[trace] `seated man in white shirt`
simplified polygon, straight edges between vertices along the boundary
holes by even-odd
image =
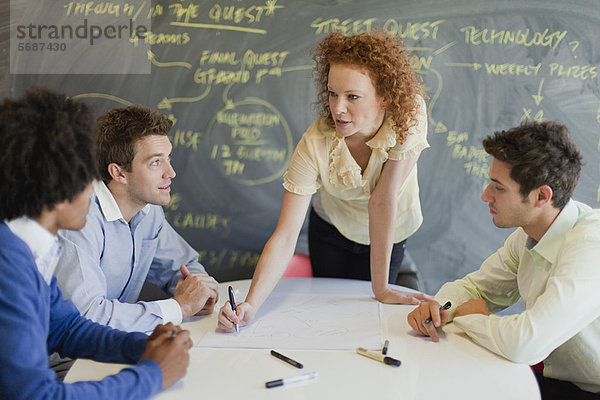
[[[481,198],[488,204],[495,225],[502,228],[519,227],[507,239],[503,247],[484,261],[479,270],[443,286],[432,301],[422,303],[408,315],[408,322],[418,334],[431,337],[434,342],[439,340],[436,329],[451,320],[477,343],[514,362],[534,364],[544,361],[543,374],[536,374],[543,399],[600,399],[600,251],[600,211],[570,199],[580,174],[582,156],[568,136],[567,128],[555,122],[525,124],[507,131],[497,132],[483,141],[483,148],[493,157],[490,167],[490,181]],[[526,310],[518,315],[500,316],[492,315],[516,302],[521,297]],[[440,312],[440,304],[452,303],[450,310]],[[430,316],[433,323],[425,323]]]
[[[176,176],[170,162],[172,146],[167,135],[172,125],[171,121],[159,113],[145,107],[135,105],[126,108],[114,109],[101,116],[97,121],[96,136],[98,148],[98,163],[102,182],[94,182],[94,192],[85,227],[80,231],[60,230],[59,234],[64,250],[56,271],[58,282],[66,298],[72,300],[83,315],[96,322],[127,331],[151,331],[156,325],[171,322],[178,325],[184,318],[199,314],[211,313],[218,298],[218,285],[198,261],[198,255],[165,219],[162,206],[169,204],[171,180]],[[146,281],[154,284],[173,297],[169,299],[145,302],[138,300],[143,285]]]

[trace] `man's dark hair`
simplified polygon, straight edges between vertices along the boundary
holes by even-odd
[[[60,202],[73,200],[94,179],[98,177],[93,136],[93,119],[91,111],[85,104],[74,101],[61,94],[57,94],[42,88],[34,88],[17,100],[5,99],[0,105],[0,220],[9,219],[25,216],[34,218],[40,216],[44,208],[51,209]]]
[[[150,135],[167,135],[172,126],[172,122],[163,115],[149,108],[138,105],[133,105],[128,107],[111,110],[99,117],[97,121],[96,136],[98,151],[98,166],[103,181],[107,184],[113,179],[107,170],[110,163],[115,163],[130,172],[135,153],[135,146],[138,140]]]
[[[483,146],[486,152],[495,158],[511,165],[511,178],[520,185],[520,193],[526,197],[532,190],[544,185],[550,186],[553,191],[552,203],[555,208],[561,209],[565,206],[572,195],[580,175],[582,160],[582,155],[569,137],[568,129],[563,125],[553,121],[540,122],[542,123],[532,122],[524,123],[517,127],[504,131],[497,132],[483,140]]]

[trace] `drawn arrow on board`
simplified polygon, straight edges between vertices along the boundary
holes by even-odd
[[[185,98],[168,98],[164,97],[158,105],[158,109],[169,109],[172,107],[172,103],[188,102],[186,103],[196,102],[203,99],[210,91],[210,86],[208,86],[203,94],[195,97]]]
[[[479,63],[446,63],[444,64],[448,66],[463,67],[472,67],[475,72],[483,66]]]
[[[536,106],[539,106],[543,98],[543,96],[541,96],[541,92],[544,81],[544,78],[541,78],[540,84],[539,86],[537,95],[532,95],[533,98],[535,102]]]
[[[437,122],[435,128],[434,132],[437,133],[442,133],[447,132],[447,127],[441,122]]]
[[[71,97],[72,99],[91,98],[100,98],[113,101],[124,105],[127,106],[133,105],[133,103],[123,99],[116,96],[103,93],[83,93]]]
[[[186,62],[160,62],[156,60],[155,55],[152,51],[148,50],[147,52],[148,58],[152,63],[153,64],[160,67],[172,67],[177,66],[184,67],[188,69],[192,68],[191,64]]]

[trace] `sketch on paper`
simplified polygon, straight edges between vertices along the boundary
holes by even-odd
[[[199,343],[199,347],[306,349],[321,350],[354,350],[357,346],[376,349],[381,346],[382,340],[379,303],[372,298],[364,297],[317,295],[307,295],[272,293],[249,326],[241,327],[238,335],[217,330],[208,332]]]

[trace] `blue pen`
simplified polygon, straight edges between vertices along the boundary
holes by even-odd
[[[232,310],[236,313],[236,304],[235,300],[232,286],[229,286],[228,289],[229,299]],[[239,332],[239,324],[235,324],[235,331],[237,335]]]

